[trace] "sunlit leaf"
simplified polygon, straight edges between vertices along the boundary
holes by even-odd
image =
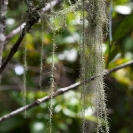
[[[41,122],[35,121],[37,122],[33,122],[31,125],[31,132],[34,133],[46,133],[45,126],[43,122]]]
[[[66,116],[72,117],[76,117],[76,113],[71,110],[67,109],[69,108],[65,108],[64,107],[63,112]]]
[[[119,55],[120,50],[119,46],[115,46],[115,44],[112,48],[110,53],[109,56],[108,62],[111,62],[117,55],[118,53]]]

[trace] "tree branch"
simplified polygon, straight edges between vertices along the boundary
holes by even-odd
[[[20,44],[22,41],[26,33],[25,28],[27,27],[25,27],[22,32],[17,41],[13,46],[11,49],[11,50],[8,56],[4,61],[1,67],[0,68],[0,75],[6,67],[8,63],[12,58],[13,56],[17,51],[20,45]]]
[[[0,118],[0,122],[2,122],[12,117],[25,111],[26,110],[33,108],[41,104],[42,103],[47,101],[51,99],[51,95],[47,96],[46,96],[42,98],[38,99],[32,103],[18,109]],[[77,89],[75,88],[82,84],[81,82],[77,82],[77,83],[71,85],[67,87],[58,89],[52,96],[52,98],[56,98],[54,97],[61,95],[70,90]],[[114,68],[109,70],[105,70],[103,73],[104,78],[105,78],[109,75],[107,74],[111,74],[111,73],[123,68],[127,67],[128,66],[133,65],[133,60],[131,61],[126,63],[118,66]],[[85,82],[88,83],[92,81],[93,80],[99,76],[95,76],[93,77],[92,77]]]
[[[18,27],[12,31],[7,35],[6,36],[6,40],[5,38],[6,41],[10,39],[20,32],[24,27],[26,24],[25,22],[23,23]],[[61,0],[55,0],[51,1],[51,3],[48,3],[44,8],[42,7],[41,13],[43,13],[47,12],[50,8],[56,6],[59,2],[60,4]],[[38,8],[37,6],[36,8]]]
[[[0,74],[3,72],[9,62],[17,51],[26,33],[30,30],[33,25],[37,23],[40,17],[38,12],[35,8],[34,10],[31,10],[33,11],[29,13],[28,19],[25,26],[22,31],[22,32],[19,37],[18,39],[11,49],[10,53],[9,54],[5,60],[4,61],[1,67],[0,68]],[[44,12],[48,11],[51,7],[52,6],[54,6],[62,0],[55,0],[53,1],[46,5],[46,6],[43,10]],[[20,25],[23,26],[23,25],[24,24]],[[17,31],[19,31],[18,28]],[[39,10],[39,7],[38,8]]]
[[[26,23],[25,22],[23,23],[18,27],[12,31],[7,35],[6,34],[6,39],[5,40],[7,41],[13,37],[21,31],[23,31],[21,30],[25,27]]]
[[[30,10],[31,12],[34,7],[33,1],[31,0],[25,0],[26,3],[28,7],[29,12]]]

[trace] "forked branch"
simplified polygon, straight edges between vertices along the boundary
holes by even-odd
[[[40,9],[41,10],[42,6],[37,6],[39,7],[35,7],[38,9],[34,9],[29,15],[27,22],[25,23],[20,26],[20,31],[22,27],[23,28],[21,33],[18,39],[11,49],[10,53],[9,54],[5,60],[4,61],[1,67],[0,68],[0,74],[3,72],[7,65],[14,55],[18,50],[19,47],[26,33],[30,31],[29,30],[33,27],[33,25],[37,23],[40,17],[38,11],[36,11]],[[44,12],[48,11],[51,7],[52,6],[54,6],[60,2],[62,0],[55,0],[53,1],[52,1],[46,5],[46,7],[42,9],[43,13]],[[15,34],[19,32],[19,28],[17,28],[17,29],[8,35],[9,36],[5,38],[8,39],[14,35]],[[23,25],[25,24],[25,26]]]

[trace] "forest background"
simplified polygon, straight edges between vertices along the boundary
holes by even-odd
[[[27,88],[26,97],[26,104],[32,103],[35,100],[49,94],[49,85],[51,68],[52,50],[52,46],[54,35],[46,20],[45,20],[42,27],[40,20],[37,24],[36,23],[23,40],[17,53],[15,54],[2,74],[0,89],[0,115],[1,117],[6,114],[23,106],[23,91],[22,91],[24,79],[23,80],[24,68],[24,59],[25,45],[27,49],[26,54],[28,67],[26,75],[27,79],[26,84]],[[110,133],[132,133],[133,125],[132,121],[133,117],[133,64],[110,74],[105,80],[107,99],[107,108],[109,116]],[[55,43],[56,41],[55,64],[56,69],[54,74],[55,80],[55,86],[56,90],[74,84],[80,80],[79,44],[78,43],[80,39],[80,20],[73,12],[69,12],[66,16],[65,22],[62,28],[56,32]],[[114,0],[112,7],[112,34],[113,40],[110,39],[109,34],[106,38],[103,45],[103,50],[106,69],[110,69],[125,63],[133,59],[133,16],[132,12],[133,8],[133,0]],[[76,90],[71,90],[60,96],[53,99],[53,112],[52,125],[54,133],[80,133],[80,123],[81,119],[78,114],[80,110],[79,104],[80,102],[80,92],[77,86]],[[0,123],[0,133],[43,133],[47,132],[47,127],[49,119],[49,113],[48,102],[45,102],[38,106],[26,111],[26,118],[24,118],[25,114],[24,112],[15,116]],[[9,0],[5,22],[6,22],[5,34],[6,38],[3,53],[3,60],[6,58],[11,49],[11,48],[18,38],[21,32],[13,35],[12,31],[21,25],[27,18],[27,6],[24,1]],[[94,124],[96,121],[95,113],[93,112],[91,104],[88,106],[86,118],[90,132],[94,129]],[[40,91],[40,55],[42,46],[43,44],[43,61],[42,84],[42,88]],[[65,9],[69,6],[69,2],[61,1],[55,7],[57,10],[61,7]],[[106,0],[107,8],[107,13],[109,17],[111,13],[110,1]],[[57,20],[56,21],[57,27],[62,20]],[[37,5],[38,1],[33,0]],[[76,2],[73,0],[72,5]]]

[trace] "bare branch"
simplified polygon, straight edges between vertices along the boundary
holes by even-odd
[[[42,103],[47,101],[51,99],[51,95],[47,96],[46,96],[42,98],[38,99],[32,103],[18,109],[0,118],[0,122],[2,122],[12,117],[25,111],[26,110],[33,108],[41,104]],[[52,98],[56,98],[54,97],[61,95],[70,90],[78,89],[76,88],[83,83],[79,82],[78,82],[76,83],[71,85],[67,87],[58,89],[52,96]],[[111,73],[123,68],[129,66],[133,64],[133,60],[129,62],[121,65],[109,70],[104,70],[103,75],[105,78],[109,75],[107,74],[111,74]],[[90,82],[99,76],[95,76],[93,77],[92,77],[85,82],[85,83],[89,83]]]
[[[51,99],[51,98],[50,94],[49,96],[46,96],[42,98],[38,99],[32,103],[18,109],[0,118],[0,122],[4,121],[20,113],[25,111],[26,110],[33,108],[39,105],[43,102],[45,102]],[[76,83],[67,87],[63,88],[61,88],[54,93],[52,97],[53,98],[66,92],[73,89],[77,89],[75,88],[80,85],[80,82]]]

